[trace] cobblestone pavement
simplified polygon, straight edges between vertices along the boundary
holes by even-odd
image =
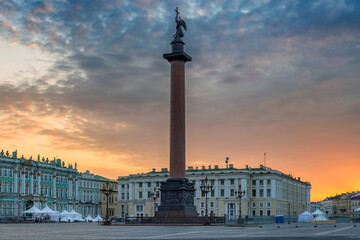
[[[162,239],[269,239],[360,239],[360,224],[354,225],[355,224],[345,223],[335,225],[319,225],[316,227],[310,224],[282,224],[278,225],[272,224],[253,227],[238,227],[216,226],[114,226],[102,226],[95,223],[29,223],[25,224],[0,224],[0,239],[71,239]]]

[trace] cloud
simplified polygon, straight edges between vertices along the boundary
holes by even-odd
[[[131,168],[151,169],[148,162],[157,167],[166,166],[168,154],[169,100],[169,64],[162,58],[162,54],[170,51],[170,43],[175,30],[174,8],[177,4],[188,28],[184,37],[186,52],[193,57],[193,61],[186,64],[187,92],[188,160],[195,162],[217,161],[226,152],[240,153],[239,146],[244,145],[250,152],[270,146],[268,142],[274,142],[274,148],[287,149],[294,146],[285,141],[293,138],[289,129],[300,128],[308,129],[309,138],[317,137],[317,130],[333,129],[330,139],[335,139],[339,132],[346,131],[350,142],[355,138],[345,127],[359,119],[358,111],[360,103],[357,96],[360,90],[359,39],[360,4],[356,1],[224,1],[220,2],[200,1],[92,1],[85,3],[78,1],[25,2],[1,1],[0,6],[0,38],[9,43],[13,42],[40,50],[50,58],[49,67],[29,79],[24,77],[25,72],[14,74],[11,81],[19,84],[9,85],[9,79],[0,79],[0,108],[2,121],[10,124],[1,124],[2,141],[7,137],[25,138],[31,135],[45,136],[49,141],[45,146],[58,150],[70,149],[102,153],[112,157],[110,163],[127,164],[132,159]],[[306,137],[296,131],[305,145]]]

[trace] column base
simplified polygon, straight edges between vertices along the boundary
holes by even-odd
[[[193,183],[191,183],[185,178],[170,178],[165,181],[167,182],[162,182],[160,190],[161,192],[161,205],[159,206],[155,216],[155,222],[159,223],[170,224],[184,224],[199,223],[198,216],[194,202],[194,195],[195,191]]]

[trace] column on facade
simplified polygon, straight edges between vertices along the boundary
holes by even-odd
[[[139,183],[135,183],[135,200],[139,200]]]
[[[33,194],[33,186],[34,178],[34,174],[37,174],[33,172],[31,172],[29,178],[30,176],[30,189],[29,193],[32,194]]]
[[[245,194],[242,198],[242,199],[246,199],[249,193],[248,194],[247,183],[247,179],[245,178],[240,178],[241,190],[244,191],[245,189]]]
[[[38,186],[37,184],[38,190],[38,195],[40,195],[41,191],[41,172],[38,172],[37,175],[37,182]],[[51,196],[52,193],[48,194]]]
[[[264,191],[263,189],[264,193],[264,197],[266,200],[267,196],[267,179],[264,179],[263,181],[263,185]]]
[[[227,177],[225,180],[225,198],[228,197],[229,199],[230,195],[230,181]]]
[[[18,191],[18,173],[17,175],[18,171],[19,170],[14,170],[14,192],[17,193]]]
[[[129,185],[125,184],[124,195],[125,195],[124,198],[125,200],[129,200],[127,198],[128,186]],[[153,184],[152,182],[152,186],[154,187]],[[121,199],[121,198],[120,197],[120,199]]]
[[[144,180],[143,185],[143,190],[144,188],[143,195],[143,199],[148,199],[147,190],[147,184]]]
[[[201,198],[201,191],[200,186],[201,184],[199,179],[196,179],[195,184],[196,193],[195,191],[196,198]]]
[[[77,196],[79,196],[78,191],[79,191],[78,186],[78,179],[75,179],[74,183],[75,185],[75,197],[78,201],[79,197]]]
[[[73,185],[73,181],[70,177],[68,180],[68,198],[72,198],[73,197],[72,194]]]
[[[219,179],[215,179],[215,187],[214,185],[215,193],[215,198],[218,199],[219,197],[219,193],[220,189],[219,188]]]
[[[276,193],[276,186],[277,188],[276,184],[276,180],[275,179],[271,179],[271,198],[277,198]]]
[[[23,194],[25,194],[25,171],[22,171],[21,174],[22,179],[20,180],[22,181],[21,192]]]
[[[133,183],[129,183],[129,200],[133,200]]]
[[[53,197],[56,198],[57,197],[56,194],[56,183],[57,177],[55,173],[53,176]]]

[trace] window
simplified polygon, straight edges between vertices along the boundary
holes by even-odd
[[[267,216],[271,216],[271,210],[267,210]]]
[[[52,181],[52,177],[53,176],[49,175],[49,181]]]
[[[267,208],[270,208],[271,207],[271,203],[269,202],[267,202]]]
[[[13,177],[13,170],[10,170],[9,173],[10,177]]]
[[[142,182],[139,183],[139,188],[142,188]]]
[[[201,202],[201,208],[205,207],[204,206],[204,202]]]
[[[6,169],[4,169],[4,176],[7,177],[8,173],[7,175],[8,170]]]
[[[205,192],[203,191],[201,191],[202,195],[202,197],[205,197]]]
[[[256,197],[256,189],[253,189],[252,192],[252,196],[255,197]]]
[[[215,197],[215,190],[213,188],[211,191],[211,197]]]
[[[136,210],[139,212],[143,211],[143,205],[136,205]]]
[[[47,174],[45,174],[45,181],[47,181]]]
[[[252,214],[253,214],[254,217],[256,215],[256,211],[254,209]]]
[[[253,180],[252,183],[252,185],[256,185],[256,180]]]
[[[267,181],[267,185],[271,185],[271,180],[269,178]]]
[[[224,179],[221,179],[220,181],[220,185],[224,185]]]
[[[263,185],[263,180],[260,180],[260,185]]]
[[[148,193],[147,196],[147,198],[151,198],[151,191],[146,192]]]
[[[147,187],[151,188],[149,187],[151,187],[151,182],[147,182]]]
[[[139,198],[142,198],[142,192],[140,190],[139,194]]]
[[[254,208],[256,208],[256,203],[253,203],[252,206]]]
[[[2,176],[3,169],[0,169],[0,176]]]
[[[260,189],[260,197],[264,197],[264,189]]]
[[[263,210],[260,210],[259,214],[260,212],[260,216],[263,216]]]
[[[125,187],[124,183],[123,185],[122,183],[121,188],[124,189]]]
[[[9,191],[10,193],[13,192],[13,183],[11,181],[9,184]]]
[[[271,189],[267,189],[267,197],[271,197]]]
[[[264,207],[264,204],[263,203],[259,203],[259,207],[262,208]]]
[[[215,186],[213,185],[215,185],[215,180],[211,180],[211,185]]]
[[[122,193],[121,195],[121,199],[125,199],[125,193]]]
[[[234,179],[230,179],[230,184],[233,185],[234,185]]]
[[[210,207],[213,208],[214,206],[214,202],[210,202]]]
[[[224,197],[224,189],[221,189],[220,192],[220,196],[223,197]]]
[[[234,196],[234,189],[231,189],[230,192],[230,196]]]

